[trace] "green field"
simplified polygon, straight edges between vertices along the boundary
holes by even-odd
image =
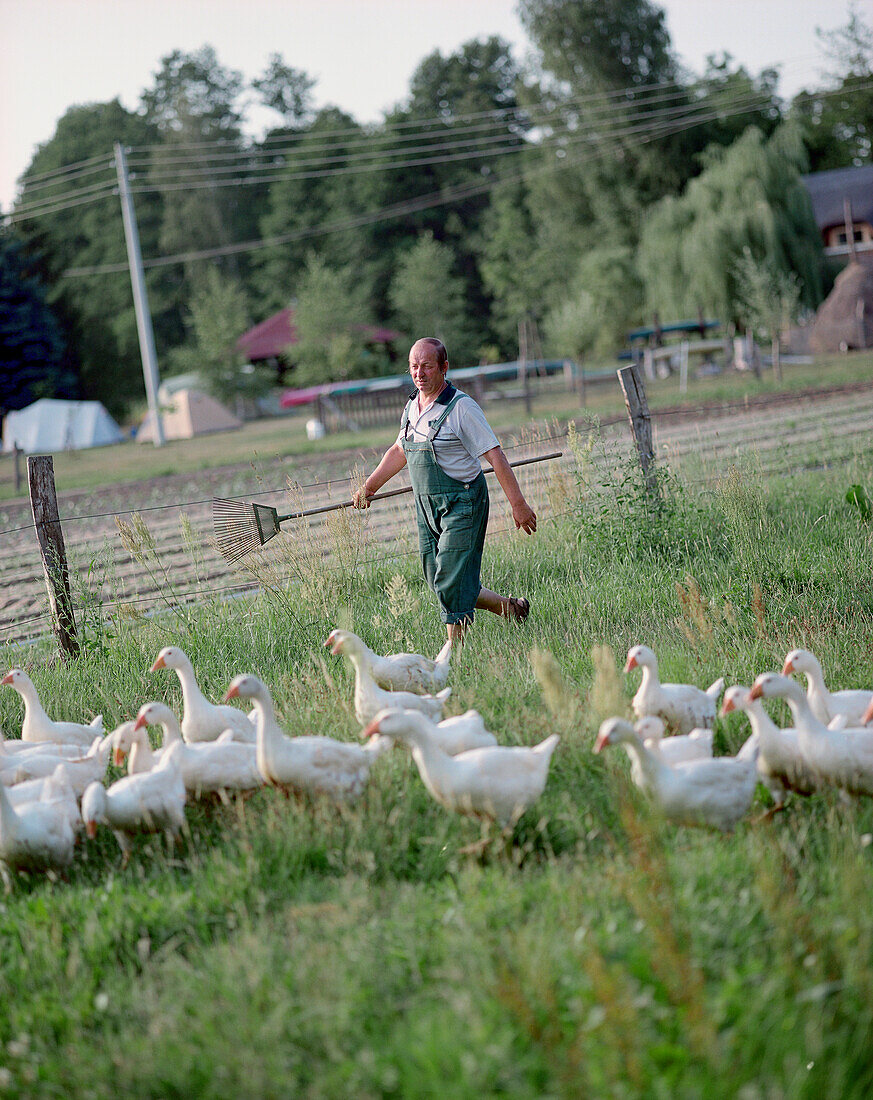
[[[873,494],[873,469],[866,459],[833,470],[766,481],[751,462],[705,492],[668,477],[658,507],[646,500],[631,469],[618,469],[608,490],[555,482],[564,514],[533,537],[490,542],[482,583],[530,596],[534,612],[522,629],[481,617],[453,670],[452,714],[475,705],[503,744],[533,744],[554,730],[562,736],[543,797],[517,825],[510,845],[496,839],[481,858],[459,851],[479,836],[479,824],[447,814],[429,798],[410,760],[399,748],[378,763],[363,802],[344,812],[267,789],[244,801],[189,805],[190,832],[172,854],[157,839],[141,839],[126,870],[110,832],[82,844],[66,881],[20,880],[0,908],[0,1095],[52,1097],[621,1097],[862,1098],[873,1091],[873,804],[828,793],[794,801],[772,820],[760,820],[769,800],[763,788],[733,836],[665,825],[632,790],[624,754],[590,752],[600,719],[626,710],[638,678],[620,673],[628,647],[642,641],[658,652],[664,681],[749,683],[760,672],[780,669],[787,650],[803,645],[820,656],[830,688],[873,686],[873,519],[844,498],[853,483]],[[237,671],[254,670],[270,685],[285,729],[355,738],[350,670],[321,646],[333,626],[353,628],[378,650],[435,653],[443,639],[414,557],[352,571],[341,553],[332,576],[315,567],[290,591],[268,591],[255,602],[205,603],[183,617],[117,622],[69,669],[32,655],[31,672],[51,715],[72,718],[102,711],[109,729],[151,697],[181,704],[176,677],[147,671],[161,645],[180,644],[192,658],[206,694],[217,699]],[[734,715],[717,726],[717,751],[734,751],[747,736],[746,719]],[[0,724],[8,732],[21,723],[20,700],[0,690]],[[836,364],[827,384],[869,374],[869,357]],[[21,651],[8,651],[6,666],[23,661]]]

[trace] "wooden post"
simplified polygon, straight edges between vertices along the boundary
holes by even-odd
[[[24,452],[22,448],[16,442],[14,446],[14,484],[16,493],[20,492],[22,485],[21,457]]]
[[[69,574],[58,508],[53,468],[53,458],[49,455],[28,457],[28,471],[31,506],[42,558],[49,600],[62,659],[80,654],[70,590]]]
[[[774,379],[779,382],[782,382],[781,354],[781,341],[778,332],[772,337],[771,346],[771,351]]]
[[[689,361],[689,341],[683,340],[680,345],[679,382],[679,392],[683,394],[687,392],[687,385]]]
[[[857,251],[855,244],[854,227],[854,222],[851,201],[848,197],[844,197],[844,218],[849,260],[850,264],[858,262]]]
[[[657,482],[654,469],[654,457],[651,422],[643,380],[635,365],[618,369],[617,374],[624,395],[632,430],[647,488],[651,492],[657,491]]]

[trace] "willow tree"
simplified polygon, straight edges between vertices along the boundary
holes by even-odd
[[[739,284],[742,257],[747,253],[756,261],[768,264],[773,271],[796,276],[803,305],[814,308],[822,298],[822,244],[807,191],[799,175],[806,167],[804,146],[798,128],[785,123],[769,139],[753,126],[728,148],[711,151],[705,171],[690,183],[682,196],[663,199],[648,212],[638,251],[638,266],[645,285],[647,304],[665,319],[695,314],[700,308],[726,320],[740,320],[743,289]]]

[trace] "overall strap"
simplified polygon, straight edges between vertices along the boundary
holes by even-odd
[[[436,418],[430,422],[429,429],[427,435],[427,439],[431,444],[451,411],[464,394],[459,391],[457,391],[442,413]]]
[[[409,416],[410,407],[416,395],[412,395],[407,402],[404,408],[401,419],[401,430],[403,433],[404,439],[408,438]]]

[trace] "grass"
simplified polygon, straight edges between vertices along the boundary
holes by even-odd
[[[161,449],[130,441],[110,447],[58,453],[54,457],[55,480],[59,491],[103,488],[109,483],[124,483],[157,477],[195,473],[226,465],[243,464],[262,474],[292,457],[316,467],[333,451],[349,449],[367,454],[389,446],[397,433],[393,428],[369,429],[357,433],[343,432],[313,441],[306,437],[305,423],[311,412],[250,422],[240,430],[169,442]],[[873,357],[869,351],[840,356],[820,357],[811,365],[785,365],[781,384],[766,371],[761,378],[733,373],[689,381],[688,393],[680,394],[678,376],[647,383],[647,395],[652,411],[669,406],[741,401],[762,394],[869,381]],[[625,414],[623,399],[617,384],[589,385],[585,408],[570,393],[546,393],[534,400],[528,429],[546,435],[558,423],[583,415],[603,418]],[[524,415],[522,403],[497,400],[486,406],[491,424],[501,433],[516,430]],[[17,497],[11,479],[11,458],[0,482],[0,501]],[[280,476],[270,481],[270,489],[283,482]],[[592,364],[599,369],[612,364]]]
[[[630,788],[624,756],[590,752],[599,719],[626,706],[637,681],[618,672],[630,645],[645,641],[659,654],[663,679],[708,684],[721,674],[740,684],[780,666],[788,649],[802,645],[819,655],[830,687],[869,685],[873,627],[871,520],[844,500],[848,484],[871,485],[870,461],[859,459],[838,471],[768,481],[748,470],[731,474],[706,496],[671,478],[654,508],[629,471],[616,470],[613,491],[594,496],[583,482],[567,498],[568,515],[536,534],[489,544],[483,584],[530,595],[534,612],[523,629],[482,616],[453,671],[453,712],[475,705],[503,743],[534,743],[553,730],[563,735],[544,795],[517,826],[509,849],[496,845],[480,859],[459,854],[480,828],[437,807],[401,750],[380,761],[362,804],[344,811],[266,790],[243,802],[189,806],[189,835],[172,855],[155,839],[141,838],[125,871],[111,833],[81,847],[67,881],[19,880],[0,908],[0,1094],[36,1096],[578,1097],[861,1098],[873,1089],[873,803],[844,804],[832,791],[795,801],[773,821],[759,821],[766,794],[731,837],[665,825]],[[378,650],[404,647],[434,654],[443,639],[414,558],[331,574],[303,558],[295,589],[246,602],[205,604],[183,621],[116,622],[113,638],[67,669],[36,650],[29,665],[50,713],[65,718],[101,711],[111,727],[152,697],[180,705],[177,678],[147,671],[162,644],[180,644],[192,658],[207,696],[219,697],[235,672],[250,668],[269,682],[286,728],[354,739],[350,670],[320,645],[334,625],[355,629]],[[734,751],[745,737],[744,719],[732,714],[717,730],[718,751]],[[13,730],[22,718],[17,695],[0,691],[0,725]]]

